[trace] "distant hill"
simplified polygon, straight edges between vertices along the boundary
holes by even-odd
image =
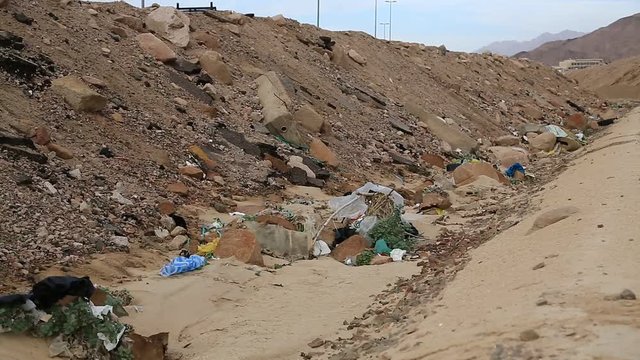
[[[479,53],[489,52],[507,56],[512,56],[518,53],[532,50],[548,42],[575,38],[585,35],[583,33],[570,30],[566,30],[559,33],[545,33],[532,40],[526,41],[517,41],[513,40],[505,41],[500,41],[492,43],[476,51]]]
[[[601,97],[611,100],[628,99],[640,100],[640,56],[619,60],[607,65],[569,72],[567,75],[571,78],[576,79],[583,88],[593,91]]]
[[[549,65],[557,65],[560,61],[572,58],[576,59],[581,58],[602,58],[609,62],[628,57],[640,55],[640,13],[620,19],[606,27],[601,28],[593,32],[576,39],[564,40],[547,43],[531,51],[518,53],[514,56],[521,58],[527,58],[539,61]]]

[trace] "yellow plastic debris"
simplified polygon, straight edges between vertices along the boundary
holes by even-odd
[[[213,240],[213,241],[203,245],[199,245],[197,251],[197,255],[204,256],[208,255],[212,255],[215,251],[217,247],[219,242],[219,238],[217,238]]]

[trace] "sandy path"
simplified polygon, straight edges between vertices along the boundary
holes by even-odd
[[[186,359],[194,360],[217,359],[243,359],[247,360],[270,359],[299,359],[300,351],[311,351],[307,344],[318,337],[326,339],[339,337],[343,321],[350,320],[364,312],[372,301],[371,296],[380,293],[390,283],[401,277],[409,277],[420,269],[413,263],[400,263],[356,268],[344,266],[332,259],[325,258],[317,261],[302,261],[273,273],[261,271],[259,276],[248,265],[225,261],[218,261],[206,267],[203,271],[168,279],[152,276],[140,282],[132,283],[126,286],[145,310],[141,313],[135,314],[125,320],[143,334],[150,334],[162,331],[170,331],[170,351],[184,354]]]
[[[627,288],[640,294],[640,128],[640,108],[609,130],[609,134],[583,150],[583,154],[555,181],[547,185],[534,201],[539,203],[540,211],[472,252],[472,261],[445,290],[438,301],[416,310],[421,311],[428,309],[430,316],[412,326],[416,330],[412,335],[400,336],[403,340],[398,346],[387,351],[382,358],[397,360],[408,359],[512,359],[539,358],[574,359],[640,359],[640,301],[605,301],[604,297]],[[540,213],[562,206],[574,206],[580,209],[580,213],[527,236],[533,222]],[[524,342],[519,339],[521,331],[533,329],[542,337],[536,341]],[[549,305],[536,306],[537,299],[546,299]],[[534,266],[542,262],[546,263],[542,269],[533,270]]]

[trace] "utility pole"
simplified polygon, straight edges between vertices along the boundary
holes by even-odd
[[[384,28],[384,38],[382,39],[386,40],[387,34],[386,36],[387,32],[387,26],[391,24],[388,22],[381,22],[380,25],[382,25]]]
[[[392,37],[392,32],[391,34],[392,28],[391,24],[392,22],[392,5],[398,1],[396,0],[385,0],[385,2],[389,3],[389,41],[391,41]]]
[[[317,0],[317,26],[319,29],[320,25],[320,0]]]
[[[374,37],[377,38],[378,17],[378,0],[375,0],[374,17]]]

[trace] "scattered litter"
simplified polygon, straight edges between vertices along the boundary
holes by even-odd
[[[552,133],[558,138],[563,138],[568,136],[567,132],[563,129],[560,127],[556,125],[548,125],[544,127],[545,131],[548,132]]]
[[[219,238],[216,238],[212,241],[203,245],[198,245],[197,251],[197,255],[205,257],[212,257],[219,243]]]

